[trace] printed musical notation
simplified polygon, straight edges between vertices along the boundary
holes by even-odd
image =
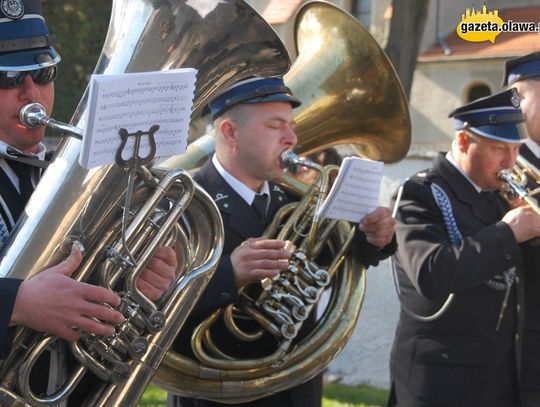
[[[116,154],[121,142],[119,130],[124,127],[130,134],[138,131],[147,132],[154,125],[159,125],[159,130],[155,131],[156,157],[166,157],[183,153],[187,146],[187,139],[194,94],[197,70],[190,68],[165,71],[133,73],[113,75],[93,75],[90,82],[88,119],[79,161],[82,167],[89,168],[114,163]],[[150,151],[148,137],[142,136],[139,157],[146,157]],[[124,150],[129,154],[133,142],[129,141]]]
[[[363,217],[374,210],[378,206],[381,183],[384,165],[382,162],[364,159],[357,157],[346,157],[343,161],[335,181],[327,197],[319,209],[318,214],[323,218],[342,220],[358,223]]]

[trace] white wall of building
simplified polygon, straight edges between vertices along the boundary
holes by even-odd
[[[439,150],[441,145],[448,143],[453,133],[453,122],[447,118],[449,112],[467,102],[466,98],[467,92],[471,85],[481,83],[485,84],[495,93],[502,90],[501,85],[503,66],[503,59],[491,59],[486,60],[431,62],[424,62],[418,63],[415,73],[410,98],[410,108],[413,131],[413,152],[422,152],[433,146],[432,150]]]

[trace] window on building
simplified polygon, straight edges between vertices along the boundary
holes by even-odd
[[[466,103],[473,101],[482,97],[484,97],[488,96],[492,94],[491,90],[488,85],[487,85],[483,83],[475,83],[477,84],[472,84],[469,88],[466,94]]]

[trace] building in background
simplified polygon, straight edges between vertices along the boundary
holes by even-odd
[[[440,149],[453,130],[451,121],[446,119],[447,113],[459,106],[477,98],[500,91],[504,61],[511,58],[540,50],[540,35],[536,33],[502,33],[496,37],[494,44],[487,42],[474,43],[465,41],[458,37],[455,30],[457,24],[465,10],[472,7],[471,1],[456,0],[452,2],[437,1],[432,1],[427,20],[410,98],[411,117],[413,125],[414,143],[411,153],[420,155]],[[500,1],[493,0],[485,3],[489,11],[498,10],[503,21],[526,22],[540,22],[540,1]]]

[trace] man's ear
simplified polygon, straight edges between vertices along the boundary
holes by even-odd
[[[471,142],[471,138],[467,133],[466,131],[462,130],[460,130],[457,135],[457,144],[458,146],[460,151],[463,152],[467,151],[468,148]]]
[[[236,131],[237,127],[235,123],[229,119],[223,119],[219,125],[219,129],[222,136],[225,142],[229,146],[236,146],[237,142],[237,138]]]

